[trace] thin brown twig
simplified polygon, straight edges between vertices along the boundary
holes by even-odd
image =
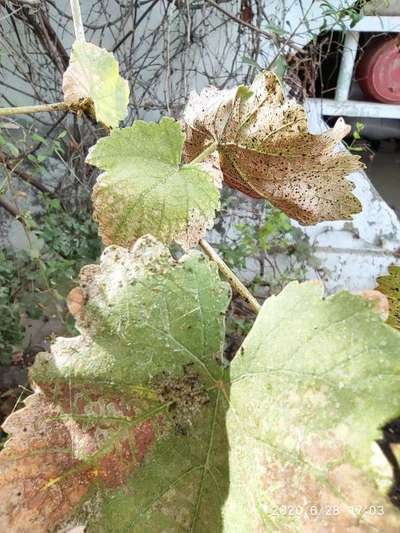
[[[14,206],[4,198],[0,196],[0,206],[4,208],[11,216],[19,221],[23,224],[24,224],[23,218],[22,218],[20,213],[16,207]]]
[[[257,314],[261,308],[261,307],[255,298],[229,267],[217,253],[206,240],[200,238],[199,245],[210,259],[216,263],[221,272],[229,282],[232,287],[250,306]],[[208,146],[195,158],[190,163],[198,164],[206,160],[218,147],[218,143],[214,142]]]
[[[271,40],[275,42],[277,41],[281,42],[283,40],[279,36],[265,31],[258,27],[250,23],[245,21],[229,12],[223,8],[216,2],[213,0],[205,0],[207,3],[224,14],[232,20],[241,25],[246,27]],[[285,39],[285,44],[300,52],[301,48],[291,41],[286,41]]]

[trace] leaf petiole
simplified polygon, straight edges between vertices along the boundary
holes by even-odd
[[[208,257],[214,261],[217,265],[219,269],[229,282],[234,290],[246,301],[255,313],[259,313],[261,306],[256,299],[228,266],[209,244],[208,242],[203,239],[200,239],[199,244]]]
[[[213,142],[208,146],[195,158],[191,161],[190,160],[190,164],[197,164],[202,162],[206,160],[208,156],[212,154],[216,150],[218,146],[218,142]]]
[[[220,271],[229,282],[233,289],[248,303],[252,310],[256,313],[260,312],[261,307],[256,299],[245,286],[229,267],[205,239],[200,239],[199,244],[208,257],[216,263]],[[218,148],[218,142],[215,141],[207,147],[195,158],[189,163],[193,164],[200,163],[207,159],[207,157],[213,153]]]

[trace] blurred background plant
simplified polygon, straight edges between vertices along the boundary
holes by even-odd
[[[73,320],[66,307],[66,296],[72,287],[76,285],[79,271],[84,264],[96,262],[101,252],[101,244],[97,234],[97,225],[93,222],[89,209],[74,212],[63,206],[58,199],[41,194],[39,211],[22,210],[18,214],[18,218],[23,228],[28,244],[22,248],[4,247],[0,252],[0,422],[13,409],[22,404],[22,400],[29,392],[27,381],[27,370],[37,352],[47,349],[55,334],[70,336],[76,334]],[[3,434],[0,430],[0,448]]]
[[[97,226],[92,220],[89,212],[70,213],[62,207],[58,199],[42,198],[43,211],[35,215],[28,211],[21,213],[20,217],[25,229],[29,246],[21,250],[6,249],[0,250],[0,307],[2,311],[2,319],[0,323],[0,364],[10,363],[14,351],[21,348],[22,342],[25,338],[24,349],[29,352],[32,340],[25,329],[34,325],[34,321],[41,320],[45,322],[56,320],[65,327],[65,333],[74,333],[73,322],[66,310],[65,297],[77,280],[77,274],[83,265],[97,260],[100,253],[100,243],[97,233]]]

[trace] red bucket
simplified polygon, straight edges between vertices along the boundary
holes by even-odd
[[[357,68],[357,80],[362,90],[366,97],[380,102],[387,103],[396,104],[400,103],[400,37],[385,36],[373,39],[365,49]]]

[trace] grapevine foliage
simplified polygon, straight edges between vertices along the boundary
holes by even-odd
[[[0,456],[0,530],[5,531],[49,531],[53,525],[86,524],[90,531],[126,531],[149,532],[171,530],[211,531],[220,520],[220,509],[227,494],[220,489],[227,483],[227,446],[223,418],[228,404],[224,393],[227,377],[221,354],[224,336],[224,315],[229,299],[229,286],[220,280],[215,265],[195,251],[176,262],[162,244],[149,237],[144,237],[130,250],[114,246],[104,249],[100,265],[85,266],[81,273],[81,306],[75,307],[80,337],[57,339],[50,354],[39,354],[32,370],[35,392],[26,402],[26,407],[10,416],[3,428],[13,435]]]
[[[94,215],[106,245],[99,264],[82,268],[79,286],[71,292],[68,303],[81,335],[74,338],[58,338],[49,353],[39,354],[31,371],[34,394],[3,424],[10,437],[0,455],[0,530],[27,533],[78,530],[93,532],[245,532],[398,531],[399,515],[385,497],[391,483],[391,469],[376,441],[381,437],[380,427],[399,414],[400,334],[382,321],[382,300],[370,295],[372,302],[345,292],[323,299],[321,284],[290,284],[279,296],[268,299],[249,334],[229,368],[223,358],[224,320],[231,289],[220,278],[215,264],[193,249],[177,261],[166,247],[176,241],[187,249],[196,245],[210,226],[219,203],[221,179],[252,196],[266,198],[302,223],[349,217],[361,208],[345,175],[361,166],[356,157],[334,149],[349,129],[342,121],[322,135],[309,134],[304,108],[285,97],[274,74],[261,73],[250,88],[241,86],[228,91],[207,90],[190,98],[183,126],[168,117],[156,124],[139,121],[124,129],[116,128],[126,113],[128,91],[111,54],[89,43],[76,43],[64,81],[65,100],[73,110],[83,109],[114,130],[91,149],[87,161],[102,170],[93,193]],[[372,505],[383,513],[365,511]]]
[[[347,219],[362,209],[357,198],[351,192],[354,186],[344,178],[351,172],[362,167],[359,158],[347,152],[335,150],[335,146],[351,130],[340,118],[334,128],[318,135],[309,134],[306,113],[303,107],[292,100],[285,99],[279,80],[272,72],[264,72],[259,75],[250,87],[242,86],[229,90],[218,90],[212,87],[204,89],[200,95],[192,93],[185,111],[185,117],[187,136],[186,153],[189,160],[201,153],[211,141],[217,144],[223,176],[227,183],[252,196],[266,199],[284,211],[291,217],[305,224],[314,224],[324,220]]]
[[[111,53],[91,43],[81,42],[75,42],[73,48],[69,66],[64,74],[63,81],[64,101],[73,107],[86,107],[95,117],[98,121],[109,127],[117,127],[126,116],[129,97],[129,91],[128,82],[119,75],[119,65]]]
[[[188,248],[195,245],[213,223],[215,211],[219,205],[219,182],[199,165],[181,163],[184,136],[179,123],[170,118],[163,118],[159,124],[136,121],[132,127],[112,131],[110,136],[100,139],[90,152],[87,161],[105,171],[98,179],[93,195],[94,217],[98,222],[101,235],[104,242],[128,246],[139,237],[149,233],[166,243],[177,242]]]
[[[278,296],[269,298],[259,314],[253,327],[231,365],[230,407],[227,416],[227,427],[230,450],[230,490],[224,509],[225,531],[275,531],[295,533],[321,531],[346,531],[395,533],[398,529],[400,516],[385,496],[392,483],[392,471],[376,441],[382,437],[380,427],[399,414],[400,359],[400,334],[382,321],[380,310],[373,302],[347,292],[341,292],[324,299],[322,283],[293,283],[286,287]]]

